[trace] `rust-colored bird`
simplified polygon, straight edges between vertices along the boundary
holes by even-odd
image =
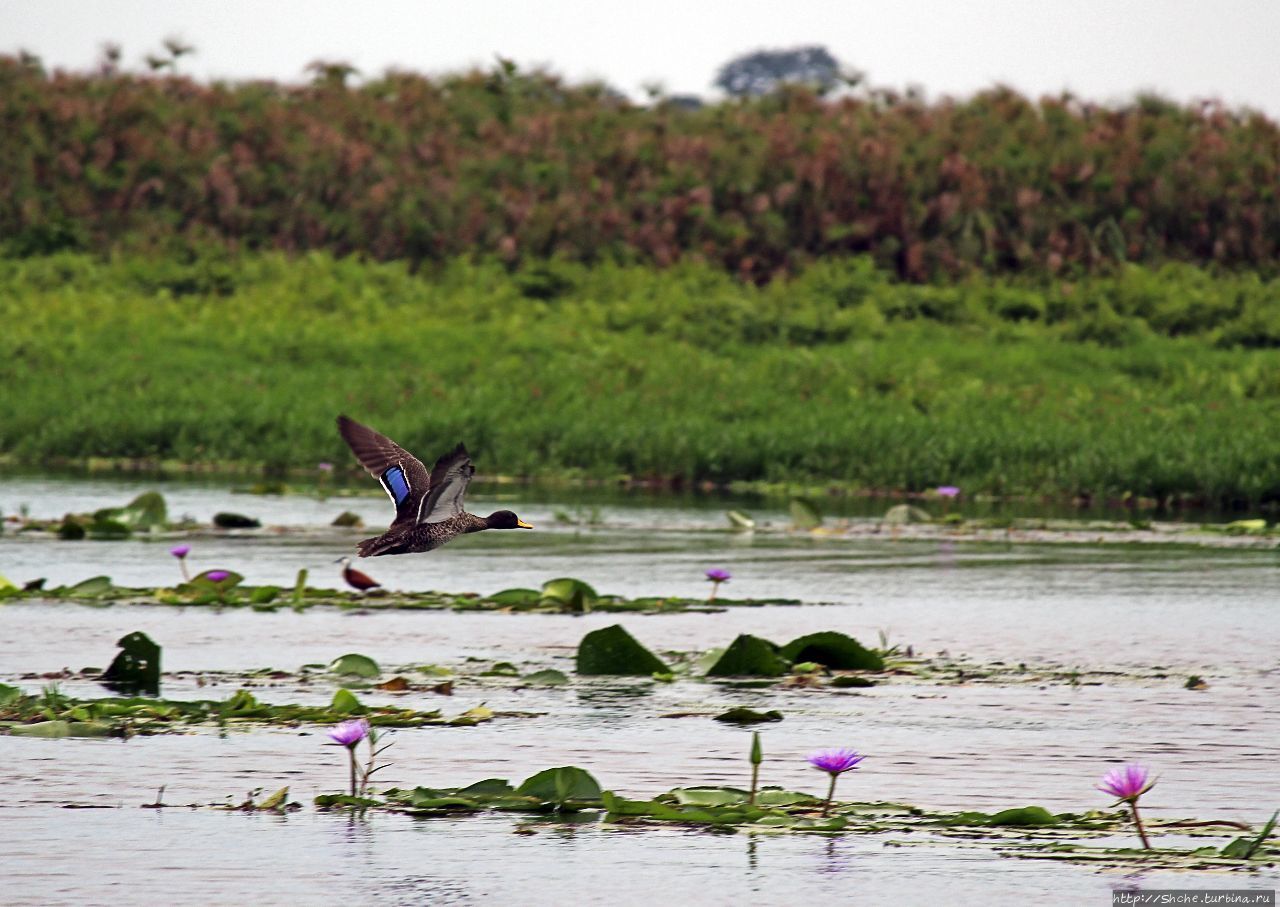
[[[381,588],[381,584],[365,573],[352,567],[350,557],[343,556],[336,562],[343,564],[342,576],[345,582],[353,588],[359,591],[364,592],[374,588]]]

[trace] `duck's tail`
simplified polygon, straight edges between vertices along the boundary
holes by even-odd
[[[363,540],[357,546],[359,557],[370,557],[402,553],[403,549],[401,538],[384,534],[380,536]]]

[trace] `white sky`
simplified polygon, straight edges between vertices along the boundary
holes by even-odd
[[[302,80],[305,65],[317,59],[348,61],[366,74],[378,74],[390,66],[431,73],[492,65],[495,53],[514,59],[523,67],[541,63],[574,81],[597,77],[638,98],[646,82],[660,81],[669,92],[709,95],[716,68],[738,54],[763,47],[823,44],[842,62],[864,71],[875,86],[922,86],[929,96],[966,95],[1001,81],[1033,96],[1069,89],[1090,100],[1117,101],[1151,89],[1180,101],[1211,97],[1280,115],[1280,0],[708,0],[649,0],[622,5],[602,0],[385,0],[20,0],[0,0],[0,52],[29,49],[54,68],[88,69],[106,40],[122,44],[127,68],[141,68],[143,55],[160,51],[162,39],[173,34],[197,46],[197,54],[182,61],[182,72],[204,78]]]

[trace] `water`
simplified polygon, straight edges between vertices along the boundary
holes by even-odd
[[[1030,672],[1002,682],[926,682],[898,676],[865,690],[747,690],[696,681],[597,680],[554,689],[523,688],[508,678],[461,678],[453,695],[360,693],[363,699],[455,713],[477,705],[538,714],[471,727],[398,731],[382,784],[454,786],[494,775],[517,781],[550,765],[578,764],[623,795],[649,796],[681,784],[744,784],[749,731],[709,720],[731,704],[780,709],[786,720],[765,727],[765,782],[814,791],[823,786],[802,757],[817,746],[853,745],[870,756],[840,787],[849,798],[903,800],[929,808],[994,810],[1033,803],[1064,812],[1106,806],[1091,784],[1114,760],[1144,760],[1161,775],[1146,812],[1154,819],[1194,816],[1261,823],[1280,802],[1280,671],[1271,641],[1280,638],[1280,558],[1276,551],[913,542],[725,532],[721,501],[568,500],[522,492],[516,510],[539,530],[476,535],[424,556],[379,559],[361,564],[390,587],[490,591],[570,575],[624,594],[705,594],[704,568],[723,565],[735,574],[725,594],[796,597],[817,606],[734,609],[718,614],[564,616],[313,610],[301,613],[24,603],[1,607],[0,680],[37,690],[50,672],[105,664],[123,634],[141,628],[164,646],[165,696],[222,699],[241,682],[218,673],[325,662],[350,650],[374,656],[385,668],[426,663],[460,667],[470,658],[568,670],[577,640],[591,629],[619,622],[654,651],[710,649],[746,631],[781,642],[816,629],[836,629],[875,643],[878,630],[921,653],[1030,666]],[[356,820],[306,810],[284,817],[179,809],[140,809],[164,783],[167,804],[205,804],[287,784],[301,803],[344,784],[340,762],[315,729],[260,729],[115,740],[46,740],[0,737],[0,760],[10,771],[0,828],[8,903],[67,903],[142,896],[177,903],[225,899],[272,903],[341,903],[360,895],[388,903],[560,903],[581,901],[719,903],[859,895],[869,903],[1024,902],[1030,894],[1099,902],[1112,887],[1275,887],[1280,873],[1121,873],[1068,864],[1004,859],[988,848],[936,844],[889,848],[880,835],[821,838],[543,828],[534,836],[515,835],[511,816],[419,821],[383,815]],[[251,539],[209,533],[191,540],[193,567],[234,567],[252,583],[291,583],[298,567],[310,567],[314,584],[337,583],[335,559],[368,532],[326,528],[337,511],[355,509],[374,527],[390,510],[384,498],[241,497],[214,483],[161,485],[173,514],[242,510],[286,529]],[[103,572],[128,585],[172,584],[178,573],[165,541],[63,543],[9,534],[0,540],[0,572],[18,581],[45,575],[53,586]],[[132,483],[0,479],[0,509],[49,516],[121,504],[139,490]],[[290,677],[253,691],[266,701],[327,702],[335,686]],[[95,683],[69,679],[61,687],[74,695],[103,695]],[[557,510],[595,519],[598,526],[568,526],[555,520]],[[481,512],[511,503],[491,493],[472,505]],[[1049,678],[1056,669],[1079,670],[1079,685]],[[1182,689],[1191,672],[1209,681],[1204,692]],[[754,517],[782,525],[786,514],[756,508]]]

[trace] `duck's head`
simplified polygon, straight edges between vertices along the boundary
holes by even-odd
[[[519,519],[514,512],[507,510],[502,510],[493,513],[486,517],[487,529],[532,529],[533,526]]]
[[[335,563],[342,564],[344,568],[349,567],[352,559],[348,556],[343,556],[335,561]]]

